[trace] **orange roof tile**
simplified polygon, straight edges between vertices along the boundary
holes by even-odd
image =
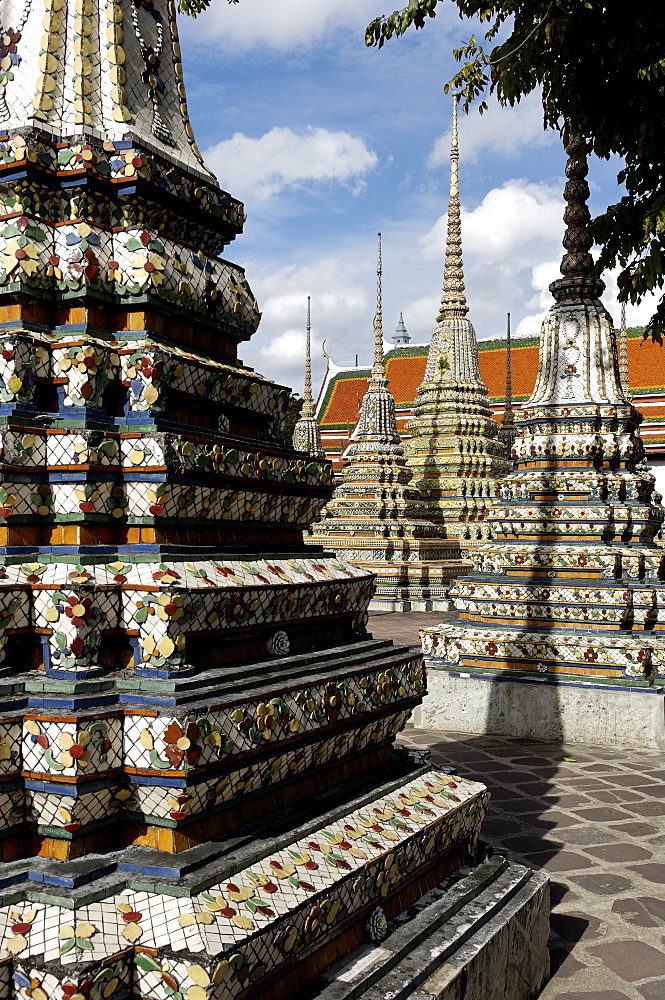
[[[367,389],[368,377],[348,377],[342,378],[338,377],[334,378],[324,414],[322,414],[321,427],[331,424],[336,425],[345,425],[350,424],[354,427],[357,421],[360,403]]]
[[[529,397],[535,384],[538,364],[538,344],[526,346],[515,344],[511,350],[512,385],[514,397]],[[506,351],[504,346],[491,349],[479,350],[479,364],[481,376],[491,397],[503,399],[505,393],[506,371]]]
[[[354,427],[358,418],[359,405],[366,390],[370,372],[367,368],[340,372],[330,380],[319,410],[318,418],[322,428],[343,428]],[[665,393],[665,348],[648,341],[643,341],[640,331],[629,331],[628,342],[629,376],[630,387],[635,396],[639,408],[639,395],[657,395]],[[386,371],[398,409],[410,409],[424,374],[428,348],[422,347],[399,348],[389,352],[386,357]],[[516,401],[528,399],[534,387],[538,362],[538,338],[512,342],[512,371],[513,393]],[[495,405],[503,402],[505,388],[505,340],[479,342],[479,363],[481,376]],[[665,414],[664,406],[646,406],[643,411],[646,419],[662,418]]]
[[[418,356],[413,356],[406,358],[398,357],[389,357],[386,364],[386,373],[389,380],[389,388],[392,393],[397,405],[411,405],[415,397],[417,389],[423,380],[427,358],[426,352]]]

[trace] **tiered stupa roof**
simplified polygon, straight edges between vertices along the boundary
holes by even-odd
[[[599,298],[605,284],[594,276],[589,225],[586,144],[578,137],[567,138],[565,235],[561,277],[549,285],[555,301],[542,325],[538,374],[534,391],[525,407],[515,448],[519,467],[501,482],[501,494],[488,515],[494,538],[473,552],[474,571],[456,584],[453,593],[458,613],[451,623],[423,633],[424,649],[442,665],[460,671],[507,669],[584,678],[638,678],[648,685],[650,677],[665,674],[665,558],[653,541],[664,517],[638,429],[641,419],[622,386],[614,326]]]
[[[242,269],[217,256],[242,230],[244,207],[220,188],[199,157],[187,115],[173,3],[162,0],[3,0],[0,88],[0,355],[0,858],[0,994],[5,998],[187,997],[196,1000],[291,996],[362,940],[385,933],[384,904],[394,916],[460,865],[460,854],[476,840],[487,796],[483,786],[437,773],[422,758],[392,752],[392,742],[425,691],[422,659],[408,650],[370,639],[365,629],[371,574],[304,545],[303,533],[332,491],[329,464],[278,443],[290,392],[240,364],[237,346],[255,331],[260,316]]]
[[[311,538],[359,566],[377,573],[377,588],[373,606],[447,610],[446,582],[469,566],[455,557],[456,546],[444,539],[441,530],[428,519],[427,511],[411,481],[396,423],[394,399],[388,387],[384,359],[381,278],[381,237],[379,233],[377,277],[377,305],[374,323],[374,360],[368,387],[361,404],[359,422],[347,453],[348,462],[340,484],[323,510],[320,521],[312,525]]]
[[[408,333],[405,325],[402,312],[400,310],[399,319],[392,340],[395,345],[409,345],[411,338]]]
[[[488,502],[495,494],[495,480],[512,467],[498,436],[498,426],[489,405],[487,389],[480,376],[475,331],[468,319],[463,270],[458,167],[457,101],[453,100],[450,185],[443,292],[440,311],[432,336],[423,380],[418,390],[413,409],[414,415],[407,428],[412,436],[406,447],[407,462],[431,520],[444,525],[447,537],[466,539],[480,537],[483,529],[475,523],[484,520]]]
[[[319,427],[315,415],[312,392],[311,353],[311,296],[307,298],[306,351],[303,403],[299,418],[294,427],[293,434],[293,445],[297,450],[305,452],[313,457],[320,458],[324,456]]]

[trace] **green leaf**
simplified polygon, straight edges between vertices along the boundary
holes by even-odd
[[[161,964],[149,955],[142,952],[137,952],[134,956],[134,961],[137,966],[144,971],[161,972]]]
[[[167,761],[162,760],[154,749],[149,751],[149,758],[152,764],[156,767],[161,770],[166,770],[171,768],[171,764]]]

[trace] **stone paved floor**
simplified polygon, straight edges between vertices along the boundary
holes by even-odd
[[[665,760],[660,752],[558,744],[498,737],[461,735],[408,728],[400,737],[404,743],[431,750],[435,762],[453,764],[461,775],[483,781],[492,792],[492,802],[482,835],[495,846],[509,850],[518,860],[549,872],[552,880],[552,977],[540,1000],[665,1000]],[[424,622],[435,624],[438,616],[420,614],[371,617],[372,634],[412,644]]]

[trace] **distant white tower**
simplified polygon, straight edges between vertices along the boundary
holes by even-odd
[[[411,339],[410,335],[408,335],[404,322],[402,312],[400,312],[399,319],[394,335],[392,339],[394,344],[397,346],[404,346],[409,344]]]

